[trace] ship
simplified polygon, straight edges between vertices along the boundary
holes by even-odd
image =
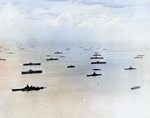
[[[20,73],[24,74],[31,74],[42,73],[42,70],[32,70],[31,69],[28,71],[24,71]]]
[[[75,68],[75,66],[73,65],[69,65],[71,66],[67,66],[67,68]]]
[[[41,63],[35,63],[29,62],[31,63],[24,63],[23,66],[28,66],[37,65],[41,65]]]
[[[91,64],[106,64],[106,62],[103,62],[98,61],[94,62],[91,62]]]
[[[12,91],[38,91],[38,90],[46,88],[47,87],[38,87],[37,85],[37,87],[30,85],[32,86],[27,85],[23,88],[16,89],[12,89]]]
[[[140,56],[135,56],[137,57],[133,57],[136,58],[144,58]]]
[[[125,70],[133,70],[137,69],[130,66],[129,68],[125,68]]]
[[[46,59],[46,61],[57,60],[59,59],[57,58],[48,58],[50,59]]]
[[[145,56],[143,55],[136,55],[139,56]]]
[[[92,73],[94,74],[87,75],[87,77],[92,76],[101,76],[103,74],[98,74],[94,72]]]
[[[27,48],[25,48],[20,48],[17,50],[23,50]]]
[[[53,53],[55,54],[62,54],[62,52],[57,52],[59,51],[55,52]]]
[[[0,58],[1,61],[6,61],[6,59],[4,59]]]
[[[9,52],[6,54],[16,54],[13,52]]]
[[[102,70],[100,69],[95,68],[92,70],[96,71],[97,70]]]
[[[101,54],[95,54],[92,56],[101,56]]]
[[[137,56],[133,58],[143,58],[145,56],[143,55],[137,55]]]
[[[139,89],[141,87],[139,86],[133,86],[135,87],[131,87],[131,90]]]
[[[89,59],[105,59],[103,57],[99,57],[95,56],[96,57],[92,57]]]

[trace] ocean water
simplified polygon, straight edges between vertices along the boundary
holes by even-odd
[[[20,42],[16,42],[8,45],[5,44],[1,50],[0,54],[0,58],[5,58],[7,61],[0,61],[0,117],[3,118],[128,118],[146,118],[150,117],[150,100],[150,77],[150,62],[149,64],[150,56],[150,51],[144,48],[134,49],[129,49],[113,48],[108,46],[104,47],[97,45],[98,46],[68,45],[52,45],[47,42],[43,42],[39,44],[33,45],[26,45]],[[37,86],[43,86],[48,88],[41,90],[37,91],[25,92],[17,91],[19,92],[12,92],[10,88],[21,88],[27,85],[27,84]],[[105,58],[99,61],[106,61],[106,64],[91,64],[92,61],[97,61],[89,58],[96,52],[98,52]],[[38,74],[32,74],[22,75],[20,71],[26,71],[30,69],[42,69],[44,73]],[[99,68],[103,70],[99,71],[96,71],[96,73],[101,73],[103,76],[89,77],[86,76],[93,73],[93,68]],[[24,67],[23,64],[28,62],[41,62],[41,66],[30,66]],[[46,61],[46,59],[51,57],[58,57],[60,60],[50,61]],[[141,54],[145,56],[141,59],[135,59],[134,57]],[[132,66],[138,69],[134,70],[123,70],[131,66]],[[131,86],[132,87],[137,85],[142,88],[134,90],[131,90]],[[75,65],[75,68],[67,68],[68,65]],[[53,54],[57,51],[62,51],[62,54]],[[16,54],[6,54],[10,52],[14,52]],[[26,48],[20,51],[19,48]],[[70,51],[65,49],[70,48]],[[7,47],[10,50],[6,50]]]

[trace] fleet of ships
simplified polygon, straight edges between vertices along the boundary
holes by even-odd
[[[93,56],[89,58],[92,60],[91,63],[92,64],[106,64],[106,61],[101,61],[105,58],[101,56],[103,55],[98,52],[94,52]],[[28,84],[26,87],[18,89],[12,89],[12,91],[26,91],[37,90],[35,91],[46,88],[47,87],[37,87],[30,85],[32,86],[28,86]],[[42,70],[35,70],[29,69],[31,70],[23,71],[22,70],[21,74],[39,74],[43,72]],[[93,74],[88,74],[87,77],[89,77],[94,76],[92,77],[98,76],[102,76],[102,74],[101,73],[97,73],[94,71],[98,71],[98,72],[102,69],[96,68],[92,69],[94,72],[91,73]],[[42,64],[39,62],[30,62],[26,63],[23,63],[23,66],[39,66]],[[57,60],[55,61],[59,60],[59,58],[53,57],[50,56],[52,55],[47,55],[46,56],[51,58],[47,58],[46,61],[53,61]],[[138,68],[134,68],[130,66],[129,68],[125,68],[125,70],[135,70]],[[130,88],[132,89],[130,90],[138,89],[141,87],[139,86],[135,86]],[[133,58],[142,58],[145,56],[143,55],[137,55],[137,56]],[[67,68],[75,68],[75,65],[68,65]],[[63,54],[63,52],[57,51],[58,52],[54,52],[54,54]],[[21,46],[18,46],[18,50],[23,50],[26,48],[22,48]],[[0,58],[0,61],[6,61],[6,59],[2,58]],[[6,54],[15,54],[15,52],[9,52]],[[65,49],[68,50],[70,50],[70,48]],[[66,57],[64,56],[60,55],[62,56],[60,57]],[[3,48],[1,45],[0,48]],[[92,61],[95,60],[97,61]],[[7,50],[9,50],[8,48]]]

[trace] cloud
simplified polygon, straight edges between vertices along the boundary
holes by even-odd
[[[150,28],[149,19],[150,21],[149,12],[147,5],[133,5],[129,4],[127,5],[118,1],[114,2],[113,4],[103,1],[98,2],[95,0],[88,2],[84,0],[65,1],[61,1],[45,0],[47,1],[38,0],[37,2],[34,0],[29,4],[31,2],[23,1],[21,2],[16,0],[12,2],[7,3],[1,8],[0,23],[1,39],[4,38],[22,40],[20,39],[52,40],[75,41],[79,41],[83,42],[85,41],[99,43],[100,42],[104,44],[115,45],[122,45],[126,44],[135,45],[142,43],[147,45],[149,43],[148,39],[150,38],[149,32]]]
[[[9,37],[16,36],[16,39],[20,34],[21,36],[19,29],[23,29],[20,27],[23,27],[23,23],[20,21],[23,21],[24,17],[24,16],[20,14],[17,10],[11,3],[7,3],[1,11],[0,16],[0,30],[2,39],[4,36],[5,38]]]

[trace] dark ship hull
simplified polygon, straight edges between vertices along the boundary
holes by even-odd
[[[145,56],[143,55],[136,55],[139,56]]]
[[[4,59],[0,58],[0,61],[7,61]]]
[[[136,58],[142,58],[144,57],[136,56],[138,57],[133,57]]]
[[[137,68],[128,67],[130,68],[125,68],[125,70],[135,70]]]
[[[67,68],[75,68],[75,66],[71,65],[72,66],[67,66]]]
[[[58,60],[58,58],[49,58],[51,59],[46,59],[46,61]]]
[[[47,87],[38,87],[30,86],[29,88],[28,84],[26,87],[18,89],[12,89],[12,91],[38,91],[38,90],[46,88]]]
[[[37,65],[41,65],[41,63],[35,63],[29,62],[31,63],[26,63],[22,65],[24,66],[28,66]]]
[[[105,59],[103,57],[99,57],[95,56],[97,57],[92,57],[89,59]]]
[[[101,56],[101,54],[95,54],[92,56]]]
[[[62,54],[62,52],[56,52],[53,54]]]
[[[97,68],[93,69],[95,71],[100,70],[102,69],[98,69]]]
[[[91,64],[106,64],[106,62],[102,62],[96,61],[98,62],[91,62]]]
[[[133,86],[135,87],[131,87],[131,90],[139,89],[141,87],[139,86]]]
[[[101,76],[103,74],[90,74],[92,75],[87,75],[87,77],[92,76]]]
[[[28,70],[30,71],[26,71],[20,72],[23,74],[31,74],[42,73],[42,70]]]

